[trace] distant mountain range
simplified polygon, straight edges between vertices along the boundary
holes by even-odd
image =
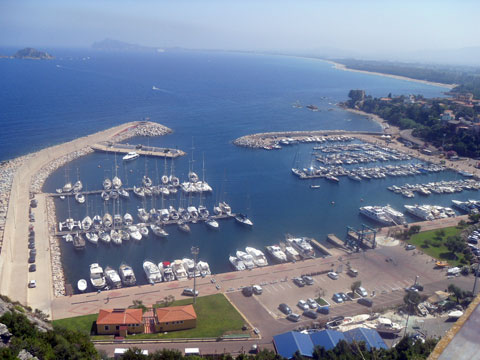
[[[151,47],[135,44],[125,42],[108,38],[103,40],[92,43],[92,48],[97,50],[108,51],[134,52],[164,52],[164,49],[159,48],[155,47]]]

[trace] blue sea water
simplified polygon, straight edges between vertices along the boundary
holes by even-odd
[[[206,179],[215,190],[204,199],[210,210],[215,202],[223,198],[230,203],[234,211],[247,212],[256,225],[250,231],[231,220],[220,222],[220,231],[211,231],[203,224],[193,224],[191,234],[182,234],[174,227],[168,227],[169,239],[156,239],[152,235],[138,243],[131,242],[120,247],[88,244],[85,252],[77,253],[70,244],[61,243],[66,280],[74,285],[79,278],[88,278],[88,265],[93,262],[118,267],[123,260],[133,266],[139,281],[145,283],[141,262],[147,258],[158,261],[189,257],[192,244],[200,247],[199,258],[209,262],[214,273],[231,270],[227,257],[248,245],[260,248],[283,240],[285,233],[311,236],[323,241],[329,232],[344,237],[346,224],[358,227],[363,223],[375,225],[358,215],[358,206],[389,204],[400,209],[404,204],[418,202],[419,198],[407,200],[385,189],[392,184],[414,183],[458,178],[458,174],[451,172],[414,177],[354,182],[345,178],[337,185],[320,180],[321,188],[314,190],[291,174],[290,169],[296,156],[307,165],[310,160],[311,144],[294,145],[275,152],[235,147],[231,142],[237,137],[255,132],[316,129],[335,129],[379,131],[379,125],[365,117],[348,113],[336,107],[335,103],[345,100],[350,89],[363,89],[375,96],[394,94],[422,94],[427,97],[440,96],[445,89],[418,83],[332,69],[332,65],[318,60],[289,57],[232,53],[176,51],[159,54],[108,54],[73,51],[63,54],[59,51],[55,61],[35,61],[0,59],[0,120],[2,124],[0,135],[0,161],[123,123],[148,117],[173,129],[174,134],[156,138],[134,138],[128,142],[180,148],[189,154],[174,161],[175,173],[184,180],[191,164],[193,143],[193,169],[201,175],[204,158]],[[75,181],[78,175],[88,189],[99,189],[104,176],[112,177],[115,171],[115,155],[96,153],[76,160],[55,172],[46,182],[44,190],[50,192],[63,185],[66,177]],[[118,156],[118,174],[127,185],[139,184],[146,171],[155,180],[164,173],[164,160],[144,157],[125,165]],[[449,205],[451,199],[464,199],[479,195],[466,192],[453,195],[433,195],[421,200],[426,203]],[[88,214],[112,212],[112,203],[104,204],[99,197],[91,196],[88,200]],[[130,200],[121,202],[121,212],[129,211],[133,216],[142,203],[132,195]],[[69,207],[74,218],[84,218],[87,209],[72,202]],[[59,221],[67,217],[68,202],[57,200],[57,214]],[[293,108],[291,104],[298,100],[303,104],[316,104],[320,112]],[[148,198],[146,207],[161,207],[160,198],[154,203]],[[178,208],[179,197],[165,201]],[[198,206],[199,198],[194,196],[192,203]]]

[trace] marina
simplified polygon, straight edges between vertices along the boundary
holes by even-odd
[[[123,154],[127,155],[132,152],[139,155],[156,157],[175,158],[186,155],[184,151],[178,149],[164,148],[142,145],[138,144],[134,145],[119,143],[101,142],[91,146],[93,150],[102,152],[106,152],[118,154]],[[127,159],[124,160],[133,160],[133,158]]]

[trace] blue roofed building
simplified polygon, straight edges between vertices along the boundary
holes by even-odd
[[[365,342],[367,349],[376,348],[389,349],[385,343],[376,330],[361,327],[353,329],[349,330],[343,333],[346,339],[349,343],[354,341],[357,342]]]
[[[314,346],[319,346],[324,347],[327,351],[335,347],[340,340],[346,340],[346,339],[343,333],[335,330],[328,329],[310,334],[310,337],[312,341]]]
[[[311,339],[309,335],[298,332],[291,331],[286,333],[281,334],[274,336],[274,345],[276,350],[278,354],[287,359],[291,359],[298,350],[301,355],[309,357],[313,356],[312,355],[314,346]]]

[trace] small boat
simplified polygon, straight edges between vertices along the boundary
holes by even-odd
[[[117,231],[119,232],[122,242],[125,241],[129,241],[130,239],[130,234],[125,230],[121,229]]]
[[[110,232],[110,237],[112,242],[116,245],[120,245],[122,244],[122,240],[120,235],[118,231],[113,229]]]
[[[120,178],[116,176],[112,179],[112,184],[115,189],[119,189],[122,185],[122,182]]]
[[[138,187],[134,186],[133,188],[134,194],[138,196],[143,198],[144,196],[145,198],[145,191],[143,187]]]
[[[320,185],[310,185],[310,188],[313,189],[319,189],[320,187]]]
[[[73,237],[73,243],[75,250],[84,250],[85,248],[85,239],[77,232]]]
[[[108,201],[110,198],[110,194],[106,191],[102,191],[101,196],[101,197],[104,201]]]
[[[132,268],[128,265],[124,263],[122,263],[119,268],[119,272],[122,283],[125,286],[134,286],[136,283],[136,278]]]
[[[77,180],[73,186],[73,192],[78,193],[76,192],[80,192],[83,188],[83,185],[81,181],[79,180]]]
[[[115,227],[120,227],[123,223],[123,217],[119,214],[115,214],[113,218],[113,222]]]
[[[109,243],[111,242],[111,238],[108,232],[106,231],[101,230],[99,233],[99,239],[108,244]]]
[[[107,282],[109,283],[110,287],[114,289],[123,287],[122,286],[122,284],[121,279],[117,271],[112,268],[108,265],[105,270],[105,274]]]
[[[118,191],[119,196],[123,198],[128,199],[129,197],[129,192],[126,190],[122,188],[121,187]]]
[[[144,175],[142,179],[142,183],[144,186],[148,188],[152,186],[153,182],[152,182],[151,178],[150,178],[146,175]]]
[[[458,310],[455,310],[448,313],[449,320],[450,319],[455,319],[455,320],[461,317],[464,313],[462,311]]]
[[[186,233],[189,233],[190,232],[190,228],[188,224],[182,221],[179,221],[178,224],[178,228],[181,232],[182,231]]]
[[[137,211],[137,215],[139,219],[143,222],[147,222],[149,218],[149,215],[147,211],[143,208],[139,208]]]
[[[205,223],[208,227],[213,229],[217,229],[219,228],[219,224],[215,219],[211,218],[207,219]]]
[[[93,223],[92,225],[94,229],[99,230],[101,227],[103,223],[102,219],[99,215],[95,215],[93,218]]]
[[[91,227],[93,223],[91,218],[88,216],[86,216],[82,221],[82,229],[86,231],[88,231]]]
[[[227,215],[231,215],[232,211],[230,206],[224,201],[219,203],[219,206],[222,212],[223,213]]]
[[[151,224],[150,227],[152,231],[156,236],[161,237],[166,237],[169,235],[165,230],[163,227],[153,224]]]
[[[253,222],[244,214],[240,214],[240,213],[235,216],[235,219],[238,223],[249,226],[253,226]]]
[[[137,224],[138,230],[142,236],[148,236],[149,232],[147,225],[144,223],[139,223]]]
[[[140,155],[138,153],[134,152],[128,152],[122,159],[125,161],[129,161],[137,159]]]
[[[62,191],[62,192],[66,193],[72,191],[73,187],[71,182],[68,182],[63,186]]]
[[[445,268],[449,266],[449,264],[447,262],[437,261],[435,264],[436,267],[439,268]]]
[[[139,230],[137,226],[133,225],[132,225],[128,227],[128,231],[130,235],[131,238],[135,240],[139,241],[142,239],[142,235]]]
[[[129,226],[133,224],[133,218],[131,214],[127,213],[125,213],[125,216],[124,214],[123,220],[126,226]]]
[[[83,194],[77,193],[75,195],[75,200],[80,204],[81,204],[85,203],[85,196]]]
[[[105,191],[106,190],[110,190],[112,186],[112,182],[109,178],[105,178],[102,184]]]
[[[77,283],[77,289],[81,292],[82,292],[86,291],[88,284],[86,280],[84,279],[80,279]]]
[[[73,236],[71,234],[67,234],[63,236],[64,240],[67,242],[73,242]]]
[[[332,175],[326,175],[325,177],[326,179],[336,183],[340,182],[338,181],[340,180],[336,177]]]
[[[99,236],[94,232],[89,232],[85,233],[85,238],[86,236],[87,240],[93,244],[97,245],[98,244]]]
[[[111,215],[109,213],[105,213],[102,219],[104,227],[109,228],[111,227],[113,223],[113,219]]]
[[[102,267],[97,263],[92,263],[90,266],[90,281],[94,288],[98,289],[102,289],[106,286],[106,282],[105,275],[104,275]]]

